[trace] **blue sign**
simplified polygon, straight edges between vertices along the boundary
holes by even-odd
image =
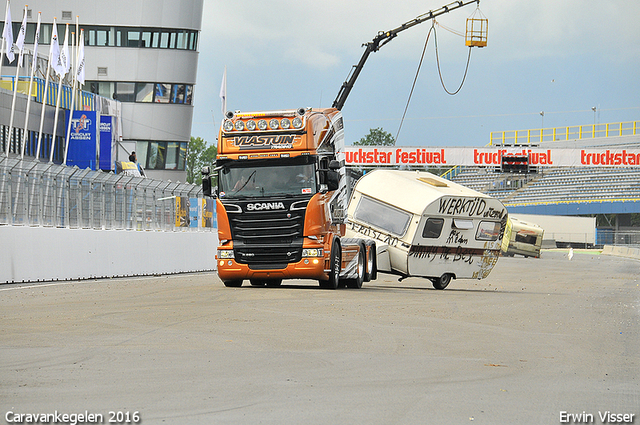
[[[99,123],[95,120],[97,115],[95,111],[73,111],[73,117],[71,121],[71,125],[69,137],[69,143],[67,157],[67,165],[72,166],[77,166],[82,169],[89,168],[93,170],[97,170],[98,148],[98,141],[97,136]],[[68,113],[67,115],[67,128],[69,128]]]
[[[113,142],[113,118],[115,117],[105,115],[100,116],[99,139],[99,168],[106,171],[113,170],[114,148],[115,146]]]

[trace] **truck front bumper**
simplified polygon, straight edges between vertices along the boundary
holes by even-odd
[[[247,264],[242,264],[235,261],[235,259],[217,259],[217,273],[221,280],[225,281],[251,279],[304,279],[327,280],[329,275],[325,271],[325,260],[321,257],[310,257],[308,258],[303,258],[299,261],[294,263],[289,263],[284,269],[253,269]]]

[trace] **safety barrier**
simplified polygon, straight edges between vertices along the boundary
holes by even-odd
[[[534,144],[542,142],[559,141],[564,141],[602,137],[611,137],[632,135],[636,135],[640,134],[640,121],[633,121],[629,122],[622,122],[572,126],[549,128],[521,130],[490,132],[490,145],[523,145]]]
[[[106,230],[111,229],[168,231],[195,230],[211,231],[215,226],[212,200],[203,200],[201,187],[196,185],[149,179],[122,174],[70,167],[37,161],[32,158],[22,160],[18,157],[8,157],[1,155],[0,160],[0,224]]]

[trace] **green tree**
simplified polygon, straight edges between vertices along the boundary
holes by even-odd
[[[214,145],[208,146],[206,141],[199,137],[195,138],[191,136],[187,151],[186,160],[187,182],[200,185],[202,182],[201,170],[203,166],[210,166],[214,161],[218,151]]]
[[[395,146],[395,140],[393,136],[389,133],[385,131],[381,128],[370,129],[369,134],[362,138],[353,145],[360,146]]]

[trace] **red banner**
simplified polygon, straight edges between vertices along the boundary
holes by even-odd
[[[555,149],[533,148],[477,148],[461,147],[451,148],[429,147],[352,147],[345,147],[345,165],[360,166],[396,166],[400,165],[423,166],[454,166],[458,165],[477,166],[500,166],[504,157],[515,156],[520,157],[524,156],[528,157],[530,166],[550,167],[555,166],[580,167],[588,166],[609,167],[621,167],[640,166],[640,149],[607,149],[603,148],[589,149]]]

